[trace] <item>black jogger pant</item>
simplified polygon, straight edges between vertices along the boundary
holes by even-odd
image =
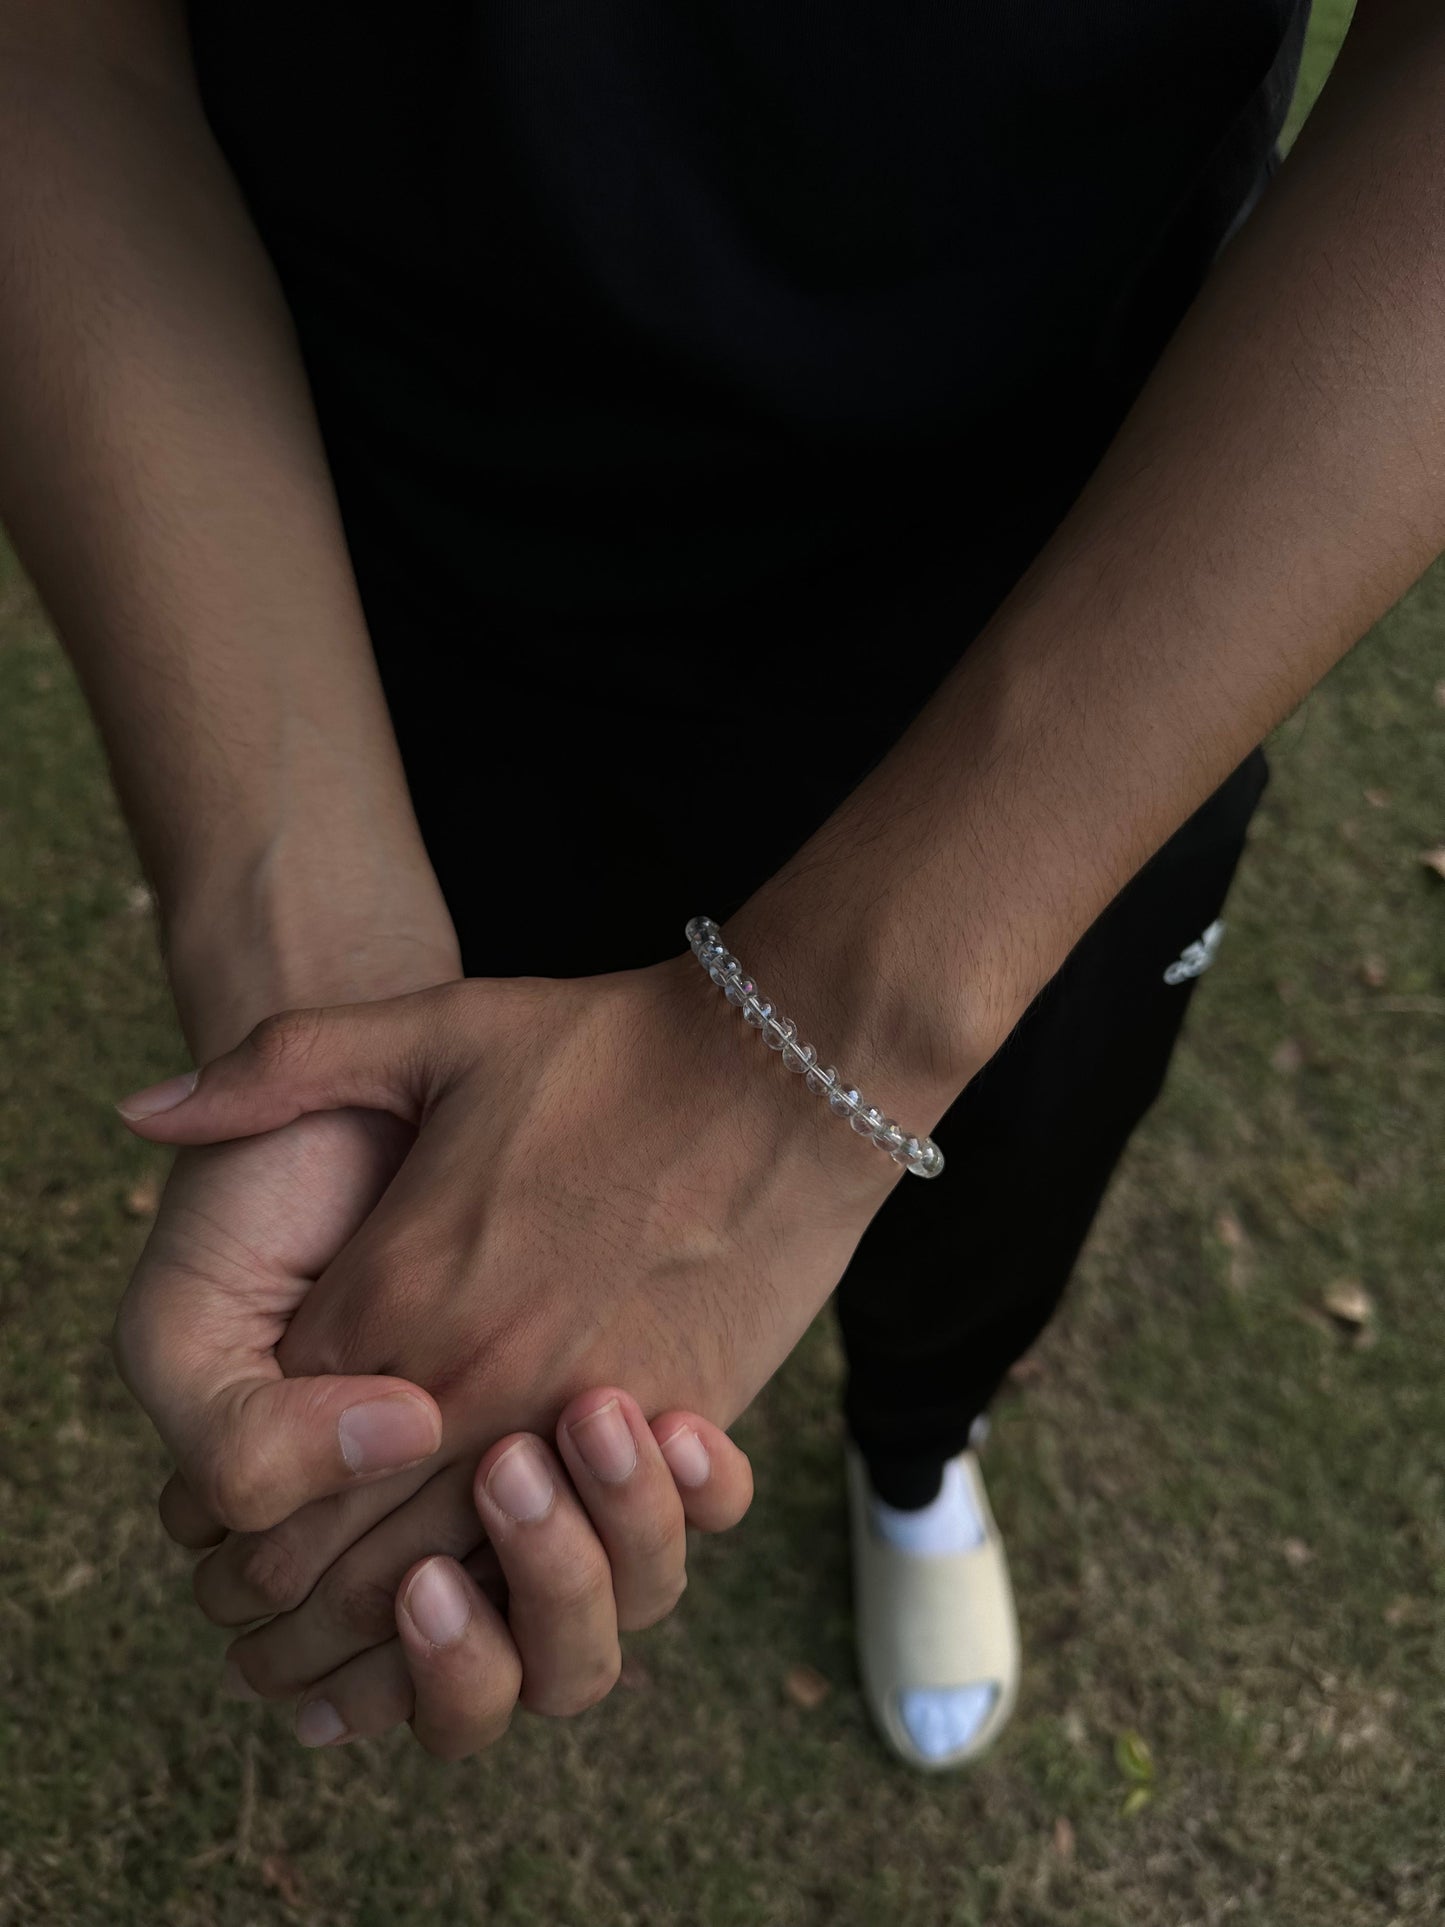
[[[1073,485],[1056,477],[1054,487],[1010,496],[1006,525],[976,526],[926,583],[882,607],[849,605],[820,586],[796,607],[670,623],[560,622],[495,612],[483,634],[466,634],[371,583],[368,616],[423,831],[457,923],[468,974],[575,975],[643,965],[682,951],[684,922],[698,912],[724,920],[801,844],[884,753],[1054,525]],[[903,1178],[868,1228],[836,1299],[848,1361],[847,1418],[883,1494],[899,1504],[924,1504],[1007,1370],[1050,1319],[1126,1140],[1158,1091],[1194,985],[1167,970],[1218,918],[1266,772],[1257,752],[1142,871],[1087,934],[1008,1043],[935,1128],[949,1163],[939,1182]]]

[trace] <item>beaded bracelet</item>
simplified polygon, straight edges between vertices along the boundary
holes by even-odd
[[[729,951],[718,926],[712,919],[698,916],[689,921],[684,931],[694,955],[731,1004],[740,1009],[747,1023],[760,1031],[768,1048],[781,1052],[786,1069],[804,1074],[808,1090],[826,1097],[831,1111],[847,1119],[855,1133],[866,1136],[914,1175],[932,1179],[942,1171],[945,1158],[933,1139],[913,1136],[875,1107],[866,1105],[860,1095],[834,1067],[820,1067],[814,1046],[799,1042],[796,1024],[779,1014]]]

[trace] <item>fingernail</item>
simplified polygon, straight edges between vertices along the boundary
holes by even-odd
[[[402,1469],[430,1456],[439,1445],[437,1421],[433,1409],[407,1394],[392,1394],[348,1408],[340,1418],[338,1428],[340,1450],[348,1468],[355,1474]]]
[[[171,1077],[130,1095],[114,1106],[126,1121],[139,1121],[174,1108],[190,1096],[195,1089],[199,1074],[197,1069]]]
[[[692,1488],[706,1483],[711,1473],[710,1455],[698,1434],[690,1426],[683,1426],[660,1445],[660,1449],[677,1483]]]
[[[635,1438],[618,1401],[615,1397],[597,1411],[571,1424],[567,1430],[589,1468],[598,1479],[610,1483],[619,1483],[626,1480],[637,1464],[637,1448]]]
[[[334,1743],[348,1734],[348,1728],[334,1706],[324,1698],[303,1702],[297,1709],[294,1729],[297,1740],[304,1746],[310,1748],[321,1747]]]
[[[405,1596],[404,1603],[406,1610],[419,1631],[433,1645],[443,1647],[453,1644],[462,1636],[471,1617],[471,1604],[459,1573],[449,1560],[439,1558],[431,1561],[416,1574]]]
[[[237,1662],[229,1657],[225,1662],[222,1681],[222,1692],[228,1698],[240,1701],[259,1701],[262,1697],[246,1680]]]
[[[493,1501],[504,1512],[518,1522],[534,1522],[547,1515],[555,1495],[553,1481],[537,1447],[531,1440],[523,1439],[511,1446],[495,1463],[486,1479],[486,1490]]]

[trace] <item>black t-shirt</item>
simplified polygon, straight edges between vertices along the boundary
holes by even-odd
[[[704,605],[726,609],[805,580],[849,581],[935,547],[1038,464],[1087,463],[1177,320],[1236,213],[1264,177],[1295,80],[1308,0],[640,0],[191,0],[196,61],[207,111],[279,271],[299,329],[364,591],[420,595],[439,621],[463,627],[494,611],[627,612],[652,621]]]

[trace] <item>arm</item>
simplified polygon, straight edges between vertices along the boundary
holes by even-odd
[[[106,745],[120,798],[158,898],[162,931],[184,1029],[201,1056],[232,1041],[261,1016],[300,998],[379,995],[456,975],[455,938],[418,834],[376,672],[297,345],[275,277],[201,111],[179,0],[0,0],[0,510],[77,667]]]
[[[157,901],[182,1023],[202,1056],[299,995],[381,996],[457,975],[455,939],[410,809],[290,321],[266,257],[210,134],[194,84],[180,0],[0,0],[0,508],[79,668]],[[433,1404],[398,1377],[286,1381],[272,1351],[289,1312],[380,1194],[405,1152],[406,1136],[351,1117],[252,1147],[178,1159],[130,1303],[143,1297],[158,1317],[154,1342],[119,1354],[125,1376],[204,1499],[252,1449],[309,1496],[426,1456],[439,1430]]]
[[[1320,104],[1263,203],[1221,259],[1090,484],[1037,563],[905,736],[806,848],[726,926],[733,947],[851,1063],[898,1064],[897,1116],[940,1115],[1123,883],[1445,548],[1445,32],[1438,9],[1412,0],[1365,0]],[[861,1026],[862,1050],[841,1039],[842,1023]]]
[[[1430,561],[1445,540],[1445,268],[1445,31],[1423,5],[1376,0],[1282,176],[1217,268],[1086,492],[1034,568],[903,739],[821,830],[725,927],[745,963],[886,1112],[930,1129],[1122,884]],[[310,1295],[282,1344],[295,1369],[357,1367],[403,1348],[405,1367],[439,1395],[452,1459],[476,1444],[478,1422],[544,1425],[581,1386],[620,1377],[648,1408],[677,1399],[726,1424],[776,1368],[831,1289],[898,1171],[777,1075],[687,958],[605,979],[470,984],[363,1010],[301,1013],[205,1071],[194,1097],[136,1126],[155,1141],[201,1143],[350,1102],[392,1111],[421,1130],[399,1180]],[[337,1666],[373,1637],[365,1628],[320,1628],[306,1605],[256,1635],[246,1664],[270,1682],[301,1683],[320,1649]],[[425,1548],[424,1523],[397,1511],[397,1542],[366,1576],[393,1580]],[[302,1549],[308,1579],[366,1555],[311,1534]],[[271,1535],[295,1548],[300,1519]],[[364,1494],[347,1533],[368,1520]]]

